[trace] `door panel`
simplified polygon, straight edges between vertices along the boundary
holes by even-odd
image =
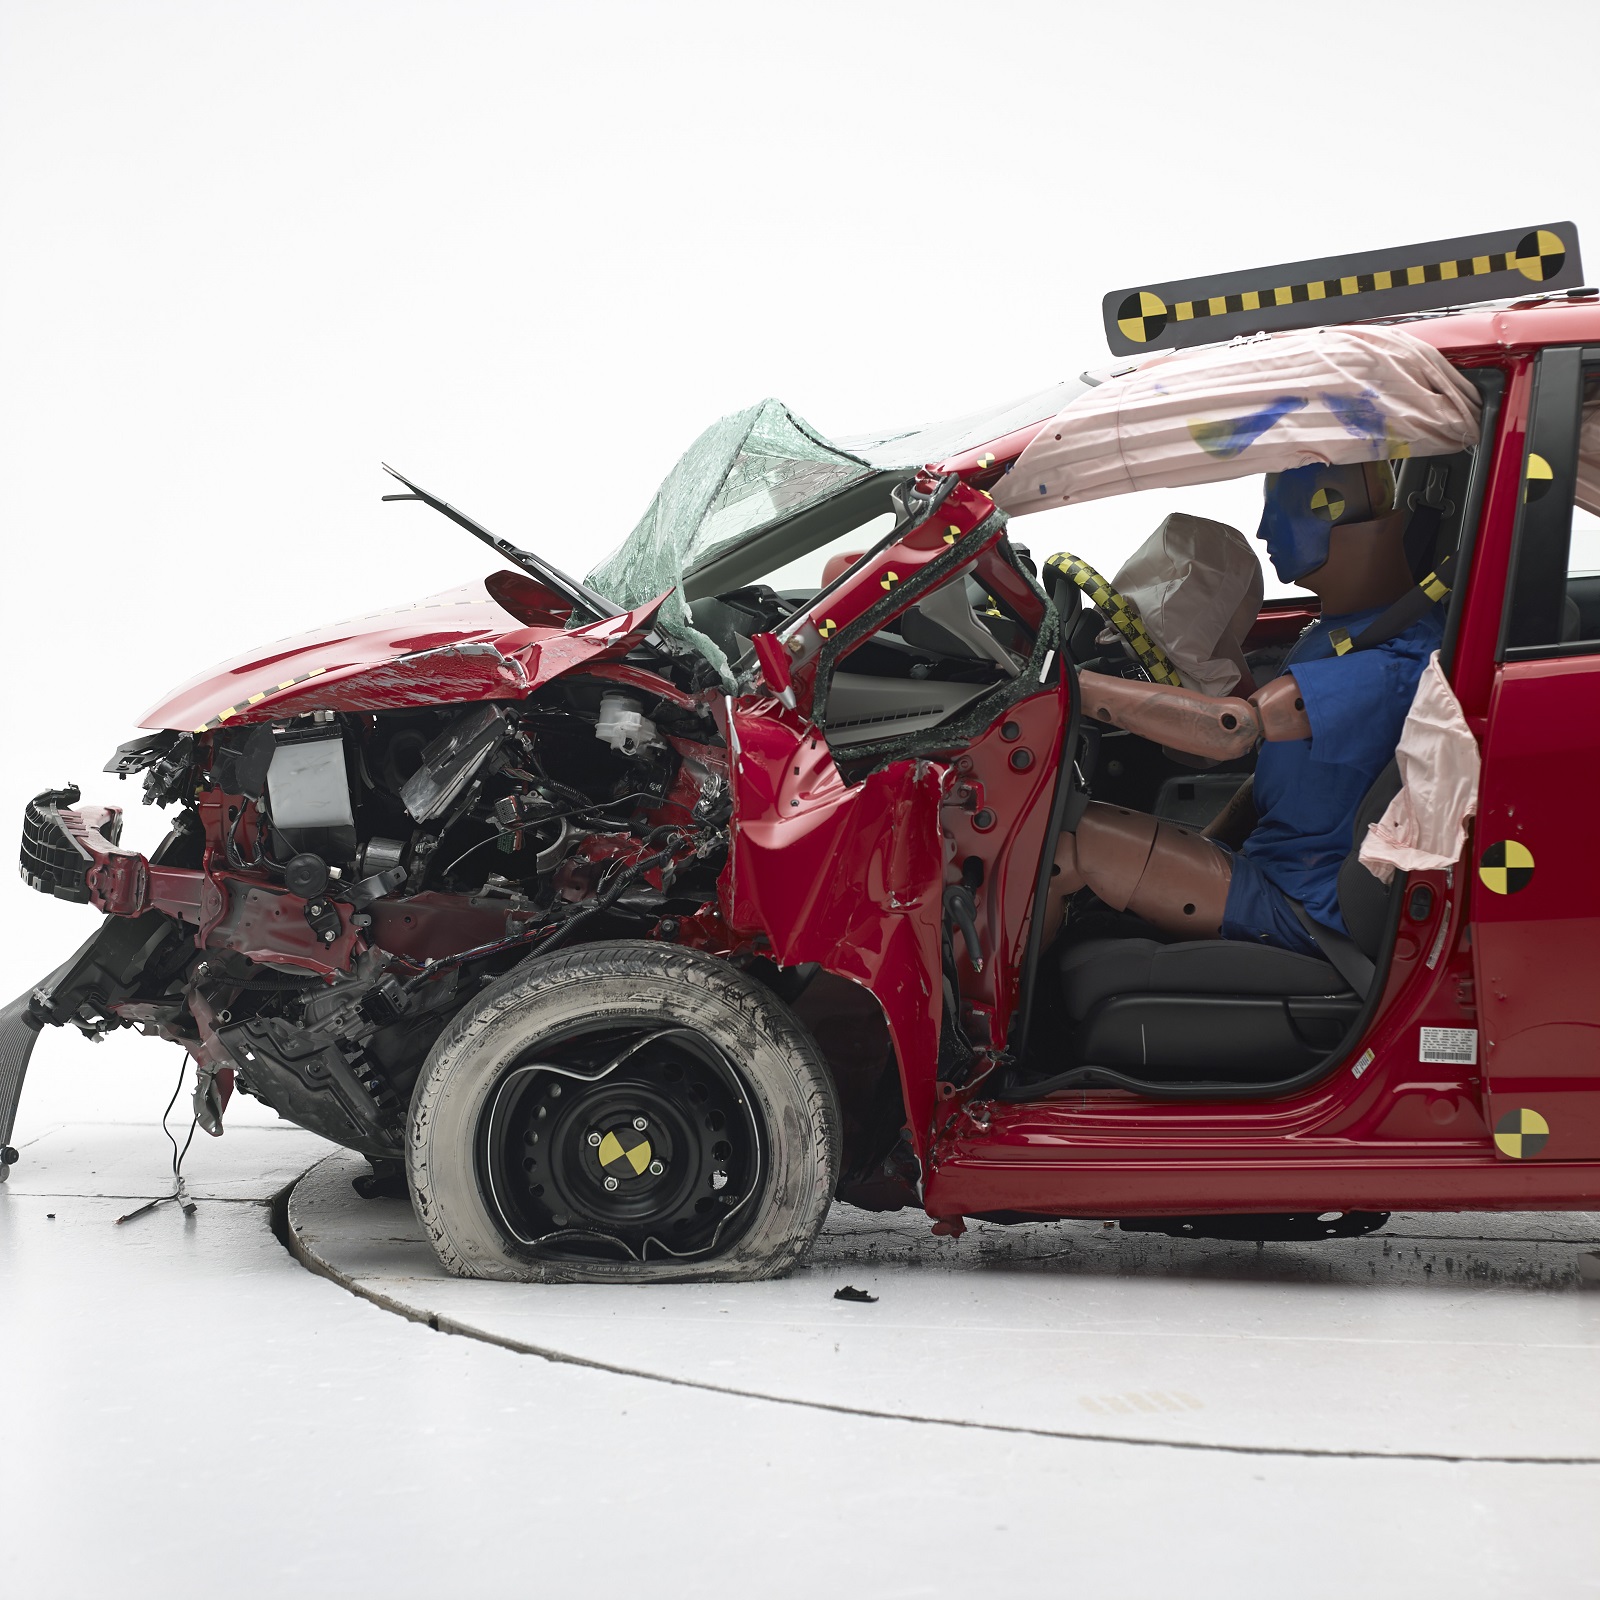
[[[1471,886],[1482,1056],[1489,1102],[1489,1122],[1502,1160],[1563,1159],[1600,1156],[1600,821],[1600,657],[1512,662],[1503,667],[1492,705],[1473,851],[1477,877]]]
[[[1581,611],[1568,594],[1581,419],[1585,398],[1599,398],[1595,363],[1577,346],[1542,350],[1535,365],[1495,686],[1487,729],[1472,882],[1476,975],[1490,1126],[1499,1158],[1511,1162],[1600,1157],[1600,832],[1593,819],[1600,788],[1600,640],[1583,632]]]

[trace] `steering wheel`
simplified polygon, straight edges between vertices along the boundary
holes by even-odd
[[[1150,635],[1135,605],[1113,587],[1096,569],[1069,552],[1060,552],[1047,558],[1045,568],[1074,583],[1078,591],[1090,601],[1125,642],[1152,682],[1181,686],[1181,676],[1163,649]]]

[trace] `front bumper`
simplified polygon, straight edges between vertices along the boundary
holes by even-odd
[[[141,854],[120,848],[122,813],[120,806],[78,806],[80,791],[74,786],[39,794],[25,806],[20,857],[21,876],[34,888],[47,895],[83,905],[91,903],[110,915],[135,915],[149,904],[148,864]]]
[[[74,785],[63,789],[43,792],[27,803],[24,813],[20,860],[22,877],[39,892],[76,903],[87,903],[90,898],[87,875],[94,862],[90,853],[62,821],[62,808],[76,804],[82,795]]]

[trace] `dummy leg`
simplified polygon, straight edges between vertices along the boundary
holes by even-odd
[[[1060,928],[1066,897],[1085,885],[1113,910],[1127,910],[1164,930],[1201,939],[1219,938],[1233,865],[1229,854],[1189,830],[1119,807],[1090,801],[1075,833],[1060,836],[1045,934],[1051,939]]]

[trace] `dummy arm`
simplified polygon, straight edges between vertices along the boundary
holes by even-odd
[[[1190,689],[1084,671],[1080,678],[1084,714],[1174,749],[1209,760],[1228,760],[1248,753],[1259,740],[1280,741],[1310,738],[1312,729],[1293,675],[1285,673],[1246,699],[1234,697],[1213,697]]]

